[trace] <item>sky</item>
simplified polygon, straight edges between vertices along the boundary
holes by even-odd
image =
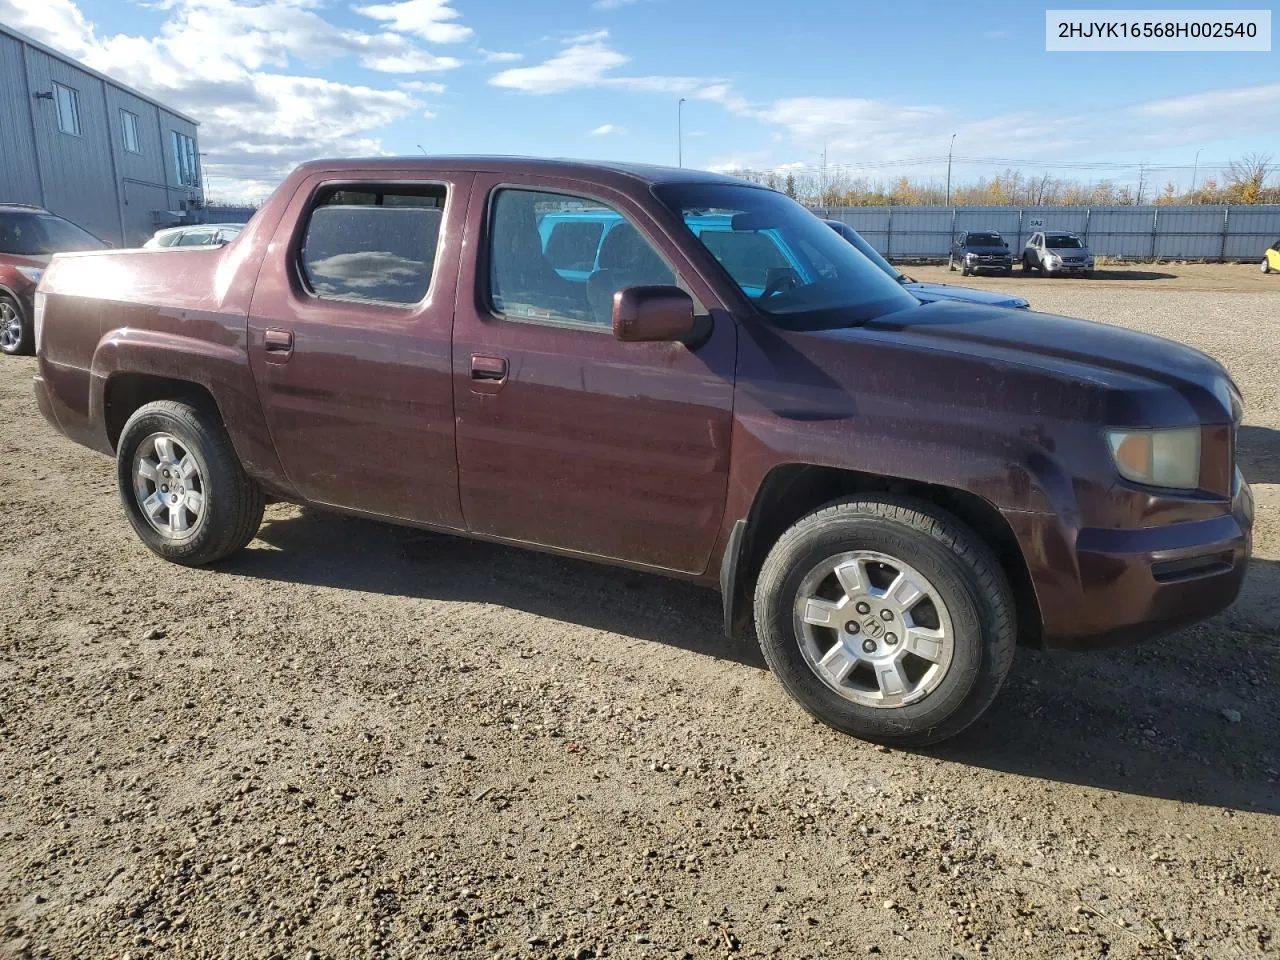
[[[710,169],[819,167],[824,153],[831,168],[890,182],[901,174],[942,183],[952,134],[955,182],[993,175],[1006,165],[1084,180],[1137,181],[1137,164],[1178,167],[1147,174],[1158,184],[1217,173],[1229,158],[1256,151],[1280,157],[1280,53],[1045,52],[1044,4],[916,1],[910,4],[812,0],[523,0],[0,0],[0,20],[196,118],[212,196],[227,200],[260,200],[296,163],[325,156],[432,153],[503,153],[676,164]],[[1086,164],[1130,164],[1124,170]]]

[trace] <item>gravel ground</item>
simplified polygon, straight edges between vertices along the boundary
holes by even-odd
[[[717,596],[682,583],[277,505],[248,553],[218,568],[189,573],[153,558],[133,537],[115,498],[110,462],[51,433],[29,399],[30,359],[0,363],[0,705],[0,956],[72,958],[619,957],[1251,957],[1280,951],[1280,697],[1280,511],[1279,284],[1249,292],[1204,292],[1162,283],[1035,281],[1014,276],[974,284],[1030,291],[1035,306],[1163,333],[1207,350],[1227,363],[1248,397],[1241,458],[1260,498],[1257,557],[1240,603],[1214,620],[1153,644],[1094,656],[1020,652],[1010,681],[988,716],[961,739],[925,753],[887,751],[836,734],[808,719],[765,673],[758,651],[720,639]]]

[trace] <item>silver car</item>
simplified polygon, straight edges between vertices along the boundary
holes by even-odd
[[[230,242],[242,231],[244,224],[195,224],[158,230],[155,235],[144,243],[144,248],[158,248],[205,246],[219,246]]]
[[[1022,270],[1029,273],[1037,269],[1042,275],[1057,274],[1070,274],[1090,276],[1094,268],[1094,258],[1080,237],[1074,233],[1045,231],[1033,234],[1027,243],[1022,254]]]

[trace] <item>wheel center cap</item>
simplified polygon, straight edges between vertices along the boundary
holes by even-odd
[[[864,634],[873,639],[878,640],[882,638],[886,632],[886,628],[879,618],[872,616],[865,619],[862,623]]]

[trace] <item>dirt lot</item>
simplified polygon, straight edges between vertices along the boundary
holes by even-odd
[[[565,957],[876,956],[889,958],[1252,957],[1280,950],[1280,396],[1280,279],[1262,286],[1246,268],[1194,268],[1170,280],[1058,281],[1013,277],[975,283],[1029,293],[1035,306],[1176,336],[1224,360],[1249,401],[1241,458],[1259,496],[1258,554],[1241,602],[1219,618],[1152,645],[1086,657],[1021,652],[1008,685],[987,718],[960,740],[928,753],[889,752],[840,736],[809,720],[772,682],[755,650],[721,640],[714,594],[654,578],[276,505],[248,554],[215,569],[188,573],[151,557],[132,536],[115,498],[111,463],[52,434],[29,399],[30,360],[0,363],[0,889],[0,955],[70,958]]]

